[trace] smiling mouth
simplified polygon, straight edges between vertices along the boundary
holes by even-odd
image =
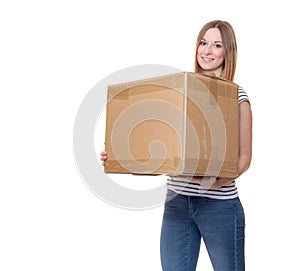
[[[207,63],[212,61],[215,59],[212,58],[202,57],[202,60]]]

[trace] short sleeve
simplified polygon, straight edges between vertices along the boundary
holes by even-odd
[[[249,98],[247,94],[244,89],[240,86],[239,85],[238,94],[238,100],[239,104],[245,101],[248,101],[249,103]]]

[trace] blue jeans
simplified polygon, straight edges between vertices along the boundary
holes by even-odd
[[[212,264],[215,271],[241,271],[245,270],[244,252],[244,238],[245,220],[243,208],[239,198],[224,200],[213,199],[202,197],[178,195],[175,192],[168,190],[163,219],[161,235],[161,263],[164,271],[195,271],[199,254],[201,239],[204,241]]]

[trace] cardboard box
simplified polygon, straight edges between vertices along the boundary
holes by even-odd
[[[106,125],[106,148],[108,155],[104,170],[108,173],[155,174],[237,177],[238,147],[239,121],[238,92],[238,85],[216,77],[187,72],[181,72],[175,74],[108,86]]]

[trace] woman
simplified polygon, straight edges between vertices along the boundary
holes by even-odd
[[[244,235],[245,221],[243,208],[238,196],[235,180],[231,178],[204,178],[200,177],[186,178],[182,176],[168,178],[167,186],[168,190],[162,225],[161,238],[161,263],[164,271],[175,271],[196,270],[196,267],[200,249],[201,239],[205,244],[214,269],[218,271],[240,271],[245,270],[244,251]],[[199,33],[196,45],[195,64],[195,72],[206,74],[214,74],[225,79],[233,81],[236,67],[237,49],[234,31],[228,22],[217,20],[206,23]],[[247,170],[251,162],[252,148],[252,115],[248,96],[240,86],[239,91],[239,146],[238,177]],[[107,160],[107,154],[104,150],[101,154],[101,161]]]

